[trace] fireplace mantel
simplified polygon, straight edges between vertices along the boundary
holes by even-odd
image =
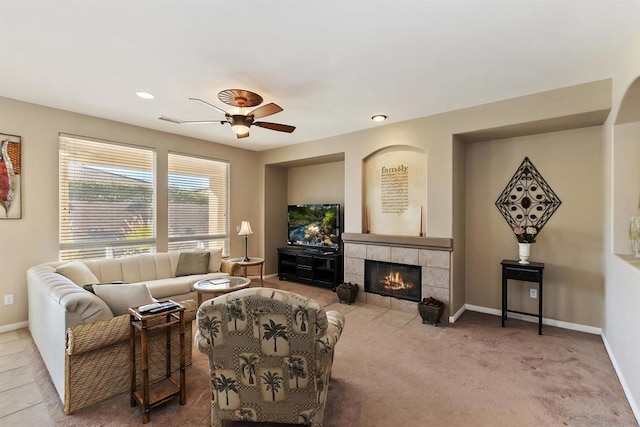
[[[372,234],[354,233],[343,233],[341,238],[344,243],[369,244],[376,244],[395,247],[427,249],[449,251],[453,251],[453,239],[449,238],[423,237],[395,235]]]

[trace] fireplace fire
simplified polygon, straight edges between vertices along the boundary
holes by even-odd
[[[421,267],[412,265],[385,262],[379,261],[365,260],[365,291],[378,294],[417,302],[421,300]]]

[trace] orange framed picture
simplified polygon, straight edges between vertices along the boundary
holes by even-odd
[[[0,219],[20,219],[22,216],[21,180],[22,176],[21,165],[21,137],[19,136],[0,133]]]

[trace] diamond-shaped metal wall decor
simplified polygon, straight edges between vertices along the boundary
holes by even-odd
[[[495,203],[496,206],[511,228],[533,226],[539,232],[562,203],[554,192],[527,157],[523,161]]]

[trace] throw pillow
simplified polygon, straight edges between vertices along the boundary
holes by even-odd
[[[206,251],[196,251],[192,252],[182,252],[180,255],[176,271],[176,277],[199,274],[204,274],[208,273],[210,252]]]
[[[66,277],[72,281],[79,286],[83,286],[87,284],[98,283],[99,281],[98,279],[85,264],[79,261],[72,261],[56,267],[56,272]]]
[[[127,314],[130,307],[136,307],[155,302],[145,284],[102,284],[93,286],[94,293],[107,304],[115,316]]]
[[[113,282],[102,283],[88,284],[83,286],[84,289],[94,294],[95,294],[94,286],[98,286],[106,284],[124,284],[124,282],[120,281],[115,281]]]
[[[217,249],[210,249],[209,251],[210,255],[209,260],[208,272],[212,273],[220,271],[222,260],[222,249],[221,248]]]

